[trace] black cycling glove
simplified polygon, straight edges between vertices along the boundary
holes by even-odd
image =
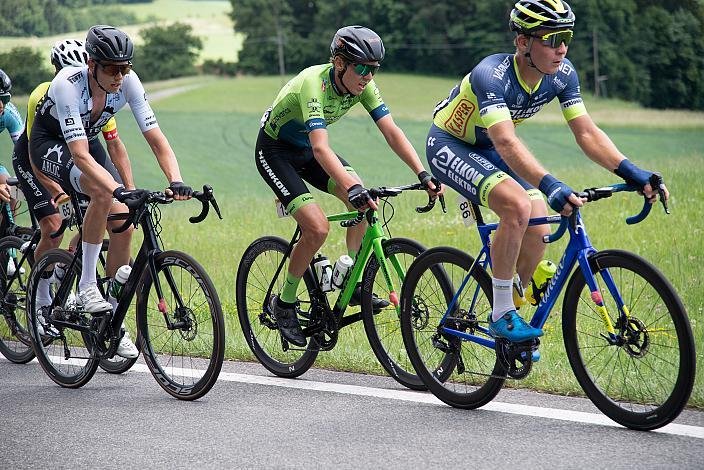
[[[442,186],[441,182],[434,176],[428,173],[427,171],[423,170],[417,175],[420,182],[424,190],[430,189],[428,182],[432,182],[435,187],[434,192],[437,193],[441,190]]]
[[[372,199],[370,194],[368,190],[359,184],[355,184],[348,189],[348,200],[356,209],[360,209],[364,207]]]
[[[137,189],[127,190],[124,186],[120,186],[113,191],[113,195],[118,201],[126,204],[130,208],[139,206],[145,201],[149,194],[148,190],[141,189]]]
[[[183,197],[191,197],[193,193],[193,189],[189,186],[184,184],[183,182],[178,181],[174,181],[170,183],[169,188],[172,192],[174,197],[176,196]]]

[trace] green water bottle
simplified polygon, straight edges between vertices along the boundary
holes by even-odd
[[[549,260],[542,260],[538,265],[534,273],[530,284],[525,290],[525,298],[530,304],[534,306],[538,305],[549,282],[555,274],[557,270],[557,266]]]

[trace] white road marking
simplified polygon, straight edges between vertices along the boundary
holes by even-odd
[[[362,386],[313,381],[302,379],[288,379],[276,377],[226,372],[221,372],[217,380],[232,382],[336,393],[359,396],[365,396],[386,399],[447,406],[430,393],[405,390],[393,390]],[[581,423],[618,427],[622,426],[601,414],[492,401],[480,409],[489,411]],[[704,427],[672,423],[652,432],[704,439]],[[174,368],[169,367],[168,373],[188,377],[199,377],[205,372],[201,370]],[[130,371],[144,373],[150,372],[146,364],[135,364]],[[32,362],[37,363],[36,358]],[[1,355],[0,359],[5,360]]]

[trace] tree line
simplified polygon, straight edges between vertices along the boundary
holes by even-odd
[[[132,13],[118,6],[119,3],[147,3],[154,0],[0,0],[0,36],[49,36],[74,31],[87,29],[92,25],[106,23],[106,18],[110,19],[111,24],[133,24],[138,23],[138,18]]]
[[[333,2],[317,0],[230,0],[235,30],[246,35],[239,57],[238,68],[245,73],[264,74],[279,73],[282,65],[289,74],[305,67],[328,61],[330,42],[335,31],[343,25],[360,24],[374,29],[383,38],[387,51],[383,70],[459,77],[467,73],[483,58],[492,53],[512,51],[514,34],[508,30],[508,19],[514,0],[446,0],[440,3],[423,0],[340,0]],[[571,0],[570,4],[576,15],[575,36],[567,54],[579,72],[583,90],[639,102],[648,107],[704,109],[704,8],[702,0]]]

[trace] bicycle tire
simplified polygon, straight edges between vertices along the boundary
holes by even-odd
[[[31,267],[26,257],[25,261],[26,267],[18,264],[22,256],[20,249],[25,242],[19,237],[7,236],[0,239],[0,296],[2,300],[0,304],[0,353],[10,361],[17,364],[24,364],[32,360],[35,356],[31,343],[26,322],[27,318],[25,312],[27,292],[27,281]],[[11,276],[9,269],[20,269],[20,274],[9,284]]]
[[[178,251],[164,251],[155,256],[155,265],[164,297],[159,300],[149,269],[145,271],[138,287],[137,318],[142,347],[141,352],[150,371],[161,387],[173,397],[183,400],[195,400],[207,394],[216,382],[223,364],[225,342],[224,319],[218,295],[208,275],[201,265],[189,255]],[[171,316],[170,320],[184,322],[184,328],[168,329],[164,323],[164,316],[159,307],[165,305]],[[167,270],[173,276],[174,286],[170,285],[165,274]],[[184,300],[184,308],[180,309],[176,300],[179,296]],[[207,363],[204,371],[198,368]],[[173,365],[180,360],[180,368]],[[178,293],[173,293],[173,287],[177,287]]]
[[[421,254],[410,267],[403,286],[401,300],[401,330],[408,355],[418,375],[433,394],[448,405],[458,408],[471,409],[483,406],[492,400],[503,386],[505,373],[493,349],[468,341],[462,341],[456,336],[438,333],[439,322],[446,311],[456,292],[455,287],[460,285],[475,260],[470,255],[451,247],[436,247]],[[474,319],[474,327],[453,325],[454,329],[473,331],[477,335],[489,336],[476,330],[476,326],[484,322],[491,311],[493,295],[491,278],[481,266],[477,265],[472,271],[471,280],[464,288],[456,306],[456,318]],[[477,296],[476,308],[471,312],[463,311],[462,307],[473,301],[475,292]],[[448,356],[453,357],[448,370],[438,366],[448,362]],[[419,291],[424,287],[435,287],[428,294]]]
[[[616,303],[603,280],[603,271],[608,270],[630,312],[628,326],[638,329],[627,336],[622,336],[626,343],[612,346],[599,332],[605,332],[602,321],[593,306],[588,286],[584,294],[585,280],[581,269],[576,270],[569,282],[564,299],[563,316],[563,335],[568,357],[575,376],[588,397],[608,417],[628,428],[647,431],[659,428],[673,421],[686,405],[694,384],[696,363],[694,341],[685,309],[675,290],[659,270],[640,256],[622,250],[605,250],[589,256],[589,264],[598,282],[602,297],[618,333],[619,324],[615,314],[618,310]],[[612,377],[620,371],[625,373],[619,379],[623,385],[619,390],[611,389]],[[635,371],[641,365],[654,372],[646,378],[640,370]],[[609,370],[608,383],[601,374]]]
[[[294,378],[303,374],[312,366],[318,356],[317,342],[311,338],[306,349],[291,348],[284,352],[281,336],[271,317],[267,315],[269,300],[266,296],[271,280],[284,254],[288,250],[289,243],[279,237],[267,236],[255,240],[245,251],[239,264],[236,283],[236,300],[239,320],[247,343],[257,360],[268,370],[279,377]],[[314,285],[311,270],[307,269],[302,280],[308,295],[301,300],[310,306],[311,291]],[[272,291],[275,295],[280,291],[287,269],[287,263],[282,269]]]
[[[362,296],[361,311],[366,334],[373,352],[386,372],[398,382],[411,390],[425,391],[427,387],[416,373],[405,349],[400,327],[400,316],[393,304],[379,312],[374,313],[372,307],[372,293],[384,292],[380,297],[385,298],[390,296],[385,280],[376,278],[380,268],[379,263],[375,256],[371,256],[365,267],[362,278]],[[404,238],[394,238],[383,241],[382,245],[386,258],[395,254],[404,272],[408,271],[409,266],[426,248],[415,240]],[[402,288],[402,281],[398,276],[392,264],[388,262],[395,286]],[[451,357],[439,367],[449,368]]]
[[[49,249],[37,260],[30,274],[28,285],[28,299],[27,312],[30,336],[37,359],[45,372],[55,383],[68,388],[78,388],[86,384],[92,378],[98,367],[99,359],[92,354],[84,336],[80,331],[69,328],[57,327],[63,339],[48,340],[39,336],[37,328],[38,318],[36,314],[37,309],[36,298],[37,286],[43,272],[57,263],[69,268],[74,256],[63,249]],[[72,270],[65,273],[64,282],[70,282],[71,290],[62,301],[59,309],[44,314],[44,318],[51,324],[52,315],[59,315],[68,321],[86,326],[90,324],[92,318],[90,314],[78,311],[74,306],[77,286],[81,271],[80,261],[76,260]],[[56,293],[57,283],[51,283],[52,294]],[[70,352],[66,359],[66,350]]]

